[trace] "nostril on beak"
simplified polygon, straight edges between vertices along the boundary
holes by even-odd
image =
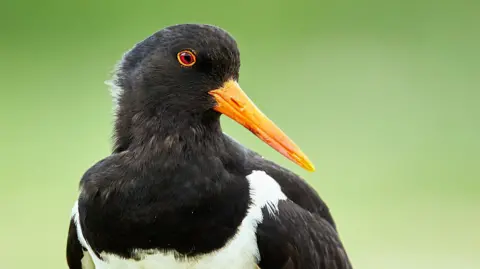
[[[235,104],[235,105],[237,108],[238,109],[241,111],[243,111],[245,108],[245,104],[241,103],[240,101],[233,97],[230,98],[233,104]]]

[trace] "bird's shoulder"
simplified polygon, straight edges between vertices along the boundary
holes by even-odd
[[[115,177],[115,171],[112,171],[110,168],[114,166],[118,159],[118,157],[115,153],[111,155],[106,157],[98,161],[88,168],[86,170],[82,176],[80,180],[80,188],[86,186],[100,183],[103,179]]]
[[[128,189],[129,187],[133,187],[134,179],[131,175],[133,175],[132,170],[125,161],[125,154],[121,153],[115,153],[96,162],[85,171],[80,180],[79,185],[80,192],[79,201],[94,200],[98,202],[108,200],[111,194],[120,195],[122,192],[117,191],[123,189]]]
[[[284,200],[278,202],[276,214],[272,214],[265,209],[263,209],[264,218],[257,228],[257,241],[261,257],[259,266],[263,269],[278,268],[288,269],[307,268],[334,269],[351,269],[352,267],[343,245],[334,227],[324,219],[317,215],[307,211],[290,200]]]
[[[258,170],[266,172],[270,176],[279,184],[283,193],[292,201],[304,209],[310,212],[318,215],[324,219],[336,229],[335,223],[327,205],[322,199],[316,190],[301,177],[293,172],[261,156],[261,155],[254,151],[245,147],[234,139],[226,134],[224,136],[228,143],[232,155],[235,154],[237,159],[242,159],[244,168],[250,171]]]

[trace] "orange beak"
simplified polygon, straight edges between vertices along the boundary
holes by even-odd
[[[308,158],[291,139],[259,110],[256,106],[242,90],[236,81],[230,79],[222,87],[208,92],[216,99],[217,103],[214,109],[219,112],[229,117],[245,127],[266,143],[283,155],[300,166],[309,171],[314,171],[315,169],[313,165]]]

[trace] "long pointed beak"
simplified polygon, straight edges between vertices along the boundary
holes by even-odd
[[[315,169],[313,165],[308,158],[292,140],[279,128],[259,110],[256,106],[243,91],[240,87],[237,82],[233,80],[228,80],[222,87],[208,92],[216,99],[217,103],[214,109],[219,112],[229,117],[245,127],[266,143],[283,155],[300,166],[309,171],[314,171]]]

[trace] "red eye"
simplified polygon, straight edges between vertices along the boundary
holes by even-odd
[[[196,58],[195,54],[191,51],[187,50],[183,50],[185,51],[182,51],[177,54],[177,58],[180,64],[184,66],[189,67],[195,64],[196,62]]]

